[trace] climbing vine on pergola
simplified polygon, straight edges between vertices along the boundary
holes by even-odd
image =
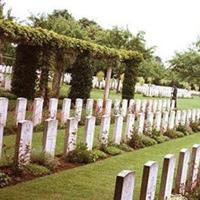
[[[55,61],[54,72],[55,79],[59,82],[53,86],[55,92],[52,96],[58,97],[59,93],[59,88],[56,88],[56,85],[59,85],[61,76],[63,72],[64,68],[64,55],[72,55],[75,57],[80,57],[81,54],[91,58],[96,59],[103,59],[106,61],[108,70],[105,90],[104,99],[108,98],[109,90],[109,84],[112,68],[117,67],[116,62],[124,62],[132,60],[142,60],[142,55],[136,51],[118,50],[99,45],[86,41],[57,34],[57,33],[40,28],[31,28],[33,27],[19,25],[13,22],[8,21],[4,20],[0,20],[0,39],[6,42],[9,42],[17,44],[17,54],[16,63],[14,67],[13,81],[12,88],[13,92],[18,96],[23,96],[29,98],[33,98],[35,90],[34,80],[36,72],[38,65],[40,66],[41,74],[40,86],[41,95],[45,96],[46,92],[45,87],[47,87],[45,79],[48,75],[48,70],[50,67],[50,62],[48,62],[51,58],[47,56],[54,56]],[[25,87],[28,87],[30,91],[20,91],[20,88],[17,89],[17,85]],[[31,84],[29,84],[29,77],[33,77],[31,79]],[[29,57],[32,63],[28,62]],[[85,52],[89,52],[86,55]],[[23,84],[19,83],[23,81]],[[23,71],[23,73],[19,72]],[[15,88],[14,83],[16,86]]]

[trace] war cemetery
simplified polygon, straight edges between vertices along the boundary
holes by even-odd
[[[45,199],[90,200],[200,200],[200,52],[200,40],[191,39],[191,46],[183,51],[176,52],[165,63],[156,53],[156,47],[147,45],[145,32],[132,33],[128,28],[121,28],[113,24],[111,28],[107,29],[94,20],[84,17],[78,19],[71,14],[68,8],[58,9],[45,13],[30,13],[26,20],[22,21],[12,14],[12,10],[6,9],[7,1],[0,1],[0,199],[4,200],[21,199],[41,200]]]

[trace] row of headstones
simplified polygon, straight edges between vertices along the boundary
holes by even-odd
[[[159,131],[163,133],[167,131],[168,129],[170,130],[178,128],[180,125],[183,126],[190,126],[190,124],[195,122],[199,123],[200,121],[200,109],[189,109],[187,110],[181,110],[173,111],[175,110],[161,112],[159,111],[154,114],[153,112],[148,112],[145,117],[145,113],[139,113],[137,116],[137,121],[136,126],[132,124],[134,124],[134,120],[135,119],[131,120],[128,115],[127,122],[128,123],[129,121],[130,125],[127,127],[133,127],[131,126],[137,127],[137,131],[140,135],[144,132],[149,133],[151,133],[153,129],[157,131]]]
[[[0,65],[0,73],[9,74],[13,73],[12,72],[13,67],[8,65]]]
[[[145,84],[143,85],[136,85],[135,89],[136,91],[136,92],[144,94],[146,96],[148,96],[153,97],[151,96],[158,97],[171,97],[172,95],[172,87],[163,86],[159,86],[150,84]],[[177,95],[177,97],[186,98],[191,98],[192,96],[192,95],[191,91],[184,89],[178,88]]]
[[[174,179],[176,160],[175,154],[169,154],[164,157],[161,179],[158,197],[158,200],[163,200],[170,199],[172,193],[173,183],[175,178],[175,193],[184,195],[187,192],[191,192],[197,184],[197,180],[199,177],[200,173],[199,169],[200,165],[200,144],[195,144],[192,148],[191,157],[189,150],[184,148],[180,150],[177,171],[176,176]],[[154,161],[148,161],[143,168],[143,173],[140,191],[140,200],[154,200],[155,198],[156,189],[158,173],[158,163]],[[135,172],[128,170],[123,170],[117,175],[115,187],[114,200],[133,200],[135,181]]]
[[[95,76],[93,76],[92,82],[92,86],[93,88],[104,89],[106,84],[106,82],[104,78],[101,80],[97,79],[99,78]],[[110,82],[110,89],[117,90],[117,88],[120,92],[122,88],[122,81],[114,78],[112,78]],[[63,81],[68,84],[70,84],[70,83],[72,79],[71,75],[70,73],[66,73],[65,72]]]
[[[146,100],[137,100],[131,99],[128,105],[128,100],[125,99],[121,100],[114,100],[114,115],[122,115],[124,118],[128,113],[151,112],[162,111],[166,111],[173,110],[175,104],[174,100],[170,101],[170,99],[162,99],[156,100],[158,99],[150,100],[152,99]],[[105,105],[105,109],[103,109],[103,99],[97,99],[94,113],[93,114],[94,100],[92,99],[87,99],[86,106],[86,116],[90,116],[95,115],[96,117],[100,117],[104,114],[110,116],[112,113],[112,100],[107,98]],[[34,98],[32,118],[33,123],[34,127],[42,122],[43,110],[43,102],[44,102],[43,98]],[[18,98],[17,100],[15,114],[15,119],[16,125],[20,121],[26,119],[27,98]],[[0,124],[6,125],[7,117],[8,103],[8,99],[0,96]],[[61,123],[65,123],[70,116],[71,104],[71,99],[65,98],[63,102],[61,113]],[[54,98],[50,98],[49,105],[49,118],[56,119],[57,115],[58,103],[58,99]],[[74,117],[80,121],[82,113],[83,103],[83,99],[77,98],[75,104],[75,110]]]
[[[32,141],[33,129],[33,122],[26,120],[20,120],[18,123],[17,139],[15,152],[17,152],[15,157],[19,166],[21,162],[29,163],[30,159],[31,145]],[[54,118],[48,118],[45,122],[45,127],[43,135],[43,151],[44,151],[54,156],[57,134],[58,121]],[[66,126],[66,132],[64,142],[64,156],[67,156],[69,152],[74,150],[76,147],[77,140],[78,120],[75,116],[67,119]],[[87,116],[85,126],[85,135],[83,143],[85,143],[88,149],[92,150],[93,146],[95,129],[95,124],[96,118],[93,116]],[[103,115],[101,119],[101,125],[100,129],[99,140],[101,145],[108,145],[108,140],[110,125],[110,121],[111,117],[108,115]],[[121,144],[123,121],[123,115],[116,115],[113,135],[113,142],[116,144]],[[126,140],[130,140],[133,130],[135,114],[128,114],[127,119],[125,137],[126,135]],[[170,128],[172,121],[172,116],[175,116],[175,111],[171,111],[169,123],[169,126],[165,124],[166,120],[165,116],[166,110],[163,116],[162,123],[162,127],[164,130],[163,126]],[[141,125],[144,126],[141,122],[141,117],[145,113],[139,113],[137,117],[137,130],[141,135],[142,131]],[[191,117],[187,114],[186,119],[197,120],[199,121],[200,117],[200,112],[188,112],[186,113],[195,113],[194,119],[192,114]],[[3,138],[3,131],[4,127],[2,123],[0,126],[0,151],[2,150]],[[150,118],[149,117],[149,112],[147,116],[147,122]],[[158,129],[158,123],[156,120],[156,126]],[[156,114],[158,117],[158,113],[162,112],[157,112]],[[178,112],[180,116],[180,112],[176,111]]]

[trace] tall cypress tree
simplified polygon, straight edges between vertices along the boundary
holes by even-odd
[[[72,76],[71,87],[69,92],[68,97],[72,99],[72,101],[75,101],[76,98],[81,98],[85,100],[90,97],[90,92],[92,88],[92,84],[93,68],[91,64],[89,51],[84,51],[78,55],[72,67]]]
[[[122,98],[125,99],[129,100],[133,98],[134,98],[135,91],[135,87],[137,79],[138,68],[139,62],[136,60],[129,60],[125,61],[125,69],[123,85],[122,92]]]
[[[16,62],[14,66],[14,68],[12,80],[12,91],[16,96],[20,97],[24,97],[30,99],[34,98],[36,81],[37,76],[36,71],[36,69],[38,61],[38,52],[37,47],[34,47],[26,45],[21,45],[21,44],[17,46],[16,53]]]

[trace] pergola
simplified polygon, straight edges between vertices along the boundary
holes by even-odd
[[[135,51],[119,50],[95,44],[87,41],[74,38],[58,34],[52,31],[40,28],[32,28],[34,27],[20,25],[10,21],[4,20],[0,20],[0,38],[1,42],[8,42],[18,44],[26,45],[32,47],[38,47],[43,49],[44,51],[48,49],[52,49],[56,53],[60,52],[64,54],[71,54],[75,55],[82,52],[86,50],[90,52],[91,57],[97,59],[102,59],[106,61],[107,65],[106,83],[104,93],[104,101],[108,98],[109,94],[110,82],[111,77],[112,69],[113,68],[117,67],[117,62],[124,62],[133,60],[142,61],[142,56],[139,52]],[[59,69],[54,69],[57,70]]]

